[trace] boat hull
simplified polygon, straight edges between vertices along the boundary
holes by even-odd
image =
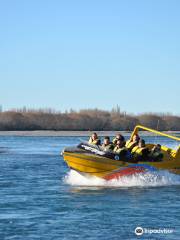
[[[128,162],[112,159],[110,159],[106,157],[100,156],[93,154],[84,153],[68,152],[64,151],[63,156],[65,161],[69,167],[70,168],[75,170],[83,174],[96,176],[102,178],[104,178],[110,174],[111,174],[126,167],[130,168],[133,164],[132,162]],[[144,164],[144,165],[153,167],[158,170],[167,170],[176,174],[180,174],[180,160],[176,159],[169,159],[171,160],[167,160],[160,162],[140,162],[135,164],[140,166],[140,165]]]
[[[128,166],[128,164],[122,161],[118,161],[109,159],[107,158],[94,155],[90,155],[74,153],[66,153],[66,152],[62,155],[64,155],[64,159],[67,164],[70,168],[82,173],[92,175],[103,178],[105,176],[109,174],[115,170],[117,170],[122,167]]]

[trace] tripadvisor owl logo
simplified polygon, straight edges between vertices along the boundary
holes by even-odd
[[[143,235],[144,232],[142,227],[137,227],[135,230],[135,234],[138,235],[138,236]]]

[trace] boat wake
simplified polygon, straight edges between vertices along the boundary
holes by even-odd
[[[93,176],[86,177],[73,170],[70,170],[66,176],[64,178],[64,182],[72,186],[81,186],[86,187],[84,186],[91,187],[119,187],[135,187],[133,186],[142,187],[150,187],[163,186],[180,185],[180,176],[175,174],[169,173],[168,171],[148,172],[129,176],[125,176],[118,179],[114,179],[109,181]]]

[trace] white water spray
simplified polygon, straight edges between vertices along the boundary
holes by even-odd
[[[65,183],[70,185],[73,186],[81,186],[85,187],[85,186],[89,187],[93,186],[106,187],[135,187],[133,186],[142,187],[148,187],[165,186],[176,185],[180,185],[180,176],[175,174],[169,173],[168,171],[164,171],[152,172],[138,174],[129,176],[125,176],[118,179],[114,179],[109,181],[93,176],[86,177],[73,170],[70,170],[68,174],[65,176],[64,181]]]

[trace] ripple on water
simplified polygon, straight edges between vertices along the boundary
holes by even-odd
[[[75,144],[79,142],[79,138],[74,137],[64,138],[58,137],[54,138],[48,137],[0,137],[0,144],[9,151],[0,155],[0,240],[25,240],[41,239],[46,240],[53,239],[65,239],[69,240],[80,239],[102,240],[111,239],[137,239],[134,233],[134,229],[138,225],[145,227],[173,227],[177,230],[174,234],[167,238],[171,240],[178,239],[180,226],[180,220],[177,214],[180,200],[180,184],[179,176],[160,171],[159,175],[143,175],[124,178],[117,181],[112,181],[108,182],[98,178],[86,178],[73,171],[69,171],[59,153],[62,151],[63,147]],[[160,239],[164,239],[162,235]]]

